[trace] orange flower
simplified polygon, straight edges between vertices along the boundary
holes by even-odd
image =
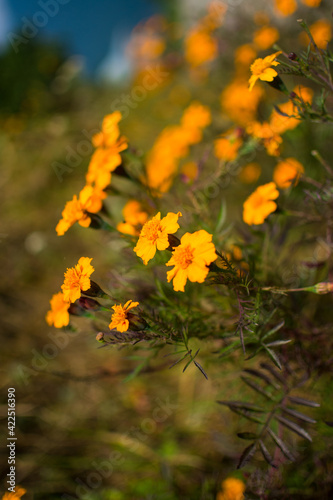
[[[221,105],[223,110],[233,121],[242,126],[244,126],[255,118],[259,102],[263,95],[263,89],[257,86],[250,92],[248,88],[248,83],[242,79],[236,79],[225,88],[221,94]]]
[[[296,127],[300,124],[301,116],[300,118],[299,112],[296,105],[291,100],[278,106],[280,113],[274,109],[271,115],[270,120],[270,126],[274,133],[278,134],[282,134],[288,130],[294,129]],[[311,104],[312,100],[313,93],[312,89],[306,87],[300,86],[296,86],[293,91],[297,96],[294,100],[303,108],[307,103]]]
[[[222,135],[222,137],[214,141],[215,155],[217,158],[226,161],[234,161],[237,157],[239,148],[242,146],[243,141],[239,136],[237,130],[231,130]]]
[[[325,19],[320,19],[310,26],[309,28],[313,38],[318,48],[322,49],[326,49],[328,43],[332,37],[332,31],[331,22]],[[302,42],[307,46],[309,41],[305,33],[301,33],[300,38]]]
[[[150,220],[144,224],[138,242],[133,251],[140,257],[141,257],[145,265],[153,258],[156,252],[156,249],[161,250],[166,250],[169,246],[168,235],[176,232],[179,229],[178,218],[183,215],[180,212],[174,213],[169,212],[162,220],[160,212]]]
[[[240,181],[246,184],[250,184],[256,182],[258,179],[261,173],[261,168],[259,164],[254,162],[253,162],[244,166],[240,173],[238,177],[239,177]]]
[[[269,82],[273,81],[277,74],[276,70],[272,69],[271,66],[276,66],[280,63],[274,60],[278,55],[282,53],[282,50],[268,56],[264,58],[259,58],[254,61],[250,68],[252,73],[252,75],[249,80],[249,90],[251,91],[254,85],[258,79]]]
[[[277,207],[276,203],[272,200],[276,199],[279,195],[279,193],[274,182],[270,182],[270,183],[260,186],[250,195],[244,203],[243,208],[243,218],[244,222],[250,225],[256,224],[254,225],[262,224],[269,214],[275,211]]]
[[[27,492],[27,490],[19,486],[16,486],[15,489],[17,491],[13,492],[7,492],[3,495],[2,500],[20,500],[23,495]]]
[[[322,0],[301,0],[303,4],[304,4],[310,7],[314,8],[319,6]]]
[[[185,182],[188,182],[193,181],[198,178],[199,171],[198,164],[195,162],[191,161],[182,165],[181,170],[182,177]]]
[[[261,123],[259,122],[253,122],[248,125],[247,129],[247,133],[258,139],[261,139],[266,149],[268,154],[273,156],[277,156],[280,154],[279,147],[282,142],[282,138],[277,134],[273,130],[270,124],[266,122]]]
[[[102,130],[93,136],[92,141],[95,148],[99,147],[103,147],[105,148],[114,146],[120,134],[118,124],[122,117],[121,113],[119,111],[115,111],[115,112],[104,117],[102,124]]]
[[[173,278],[173,286],[175,291],[183,291],[188,278],[192,282],[196,282],[203,283],[209,271],[209,266],[217,257],[214,244],[212,242],[212,235],[203,230],[200,230],[192,234],[186,232],[181,239],[180,245],[175,248],[171,259],[167,262],[166,266],[175,266],[174,269],[167,272],[167,278],[169,283]]]
[[[124,306],[120,305],[115,305],[111,308],[115,311],[112,315],[111,322],[109,325],[109,329],[111,330],[115,328],[120,332],[124,332],[128,330],[129,326],[128,311],[135,307],[139,306],[139,302],[132,302],[132,300],[128,300]]]
[[[297,5],[296,0],[275,0],[275,7],[276,9],[279,13],[280,14],[284,16],[288,16],[294,13],[297,8]]]
[[[50,327],[53,325],[57,328],[60,328],[68,325],[69,321],[69,315],[68,310],[71,302],[64,300],[64,296],[62,292],[58,293],[53,295],[51,301],[50,299],[51,310],[47,312],[46,321]]]
[[[137,200],[131,200],[127,202],[122,211],[125,223],[119,223],[117,226],[117,230],[126,234],[137,235],[140,234],[136,226],[141,226],[147,221],[148,217],[148,213],[142,210],[142,206]]]
[[[255,44],[259,49],[264,50],[265,50],[271,47],[279,38],[279,33],[277,29],[273,27],[269,26],[264,26],[258,30],[254,33],[254,37],[253,40]]]
[[[294,181],[294,185],[297,185],[300,175],[304,173],[304,167],[296,158],[290,157],[284,160],[280,161],[275,168],[273,176],[273,179],[277,186],[282,189],[287,189]]]
[[[76,221],[83,227],[89,227],[91,220],[87,212],[96,213],[100,211],[102,207],[102,200],[106,198],[107,194],[100,189],[89,186],[85,186],[79,194],[79,199],[75,194],[72,200],[66,203],[65,207],[62,213],[62,219],[57,223],[56,230],[58,236],[63,235]]]
[[[244,498],[245,484],[240,479],[230,477],[223,481],[221,487],[222,485],[222,491],[218,492],[216,500],[243,500]]]
[[[248,70],[248,66],[253,62],[257,55],[257,52],[253,46],[249,44],[245,44],[240,46],[235,50],[235,53],[234,58],[236,67],[238,71],[242,71],[246,69],[247,72]]]
[[[218,49],[217,41],[213,38],[209,32],[199,27],[192,30],[186,38],[185,43],[185,57],[186,59],[192,67],[196,67],[200,66],[205,63],[209,62],[215,59],[217,55]]]
[[[63,284],[61,287],[63,291],[64,300],[74,303],[81,295],[81,291],[87,291],[90,287],[90,275],[94,272],[94,268],[90,263],[92,260],[92,258],[85,257],[81,257],[79,260],[77,265],[73,268],[68,268],[64,275],[65,279]]]
[[[183,115],[181,119],[181,126],[187,129],[199,128],[204,128],[208,126],[211,122],[211,113],[209,107],[205,106],[200,103],[196,101],[191,103],[189,107],[185,109]]]

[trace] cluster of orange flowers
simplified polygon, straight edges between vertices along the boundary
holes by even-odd
[[[86,184],[79,194],[80,196],[74,195],[72,200],[67,202],[62,213],[62,218],[56,226],[56,231],[58,235],[64,235],[71,226],[77,222],[84,227],[89,227],[92,219],[92,214],[97,214],[102,208],[103,200],[108,196],[104,189],[111,183],[111,174],[122,161],[120,153],[128,147],[126,139],[120,135],[118,124],[121,118],[121,113],[117,111],[104,118],[101,131],[92,137],[92,142],[96,149],[93,154],[90,162],[86,176]]]
[[[150,189],[155,193],[166,193],[170,188],[174,178],[178,171],[178,164],[180,159],[187,156],[191,145],[201,142],[203,129],[209,125],[211,121],[211,114],[209,109],[198,102],[193,102],[184,112],[179,125],[169,126],[162,131],[156,140],[151,151],[148,155],[146,167],[146,182]]]
[[[214,1],[209,4],[207,15],[201,19],[199,23],[190,31],[185,40],[185,58],[192,68],[200,67],[204,64],[212,61],[217,57],[218,51],[218,46],[217,39],[213,36],[214,32],[223,22],[224,16],[227,9],[225,3],[218,1]]]
[[[20,500],[23,495],[27,492],[27,490],[19,486],[18,486],[14,489],[17,491],[13,492],[7,492],[3,495],[2,500]]]

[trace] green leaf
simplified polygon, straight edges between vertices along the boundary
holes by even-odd
[[[283,441],[269,428],[268,427],[267,431],[272,438],[276,444],[280,449],[287,459],[288,459],[293,462],[296,460],[295,458]]]
[[[305,439],[306,439],[312,443],[312,439],[310,435],[301,427],[295,423],[291,421],[290,420],[278,415],[275,415],[274,418],[280,422],[280,423],[294,432]]]
[[[241,376],[241,379],[250,387],[254,390],[259,393],[265,397],[270,400],[272,400],[272,396],[265,391],[261,386],[257,384],[251,379],[247,377]]]
[[[257,434],[250,432],[239,432],[241,433],[237,433],[237,436],[242,439],[247,440],[254,440],[258,438]]]
[[[264,344],[263,343],[263,347],[266,351],[271,359],[277,367],[281,370],[282,370],[282,366],[280,361],[277,355],[269,348]]]
[[[284,325],[284,320],[283,320],[279,323],[265,334],[262,336],[261,340],[263,341],[274,334],[281,329]]]
[[[283,407],[281,407],[281,409],[283,412],[288,414],[305,422],[310,423],[316,423],[317,421],[295,410]]]

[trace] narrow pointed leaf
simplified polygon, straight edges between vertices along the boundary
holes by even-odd
[[[244,369],[244,371],[250,374],[263,380],[269,385],[271,385],[277,389],[279,389],[279,386],[268,376],[264,373],[258,370],[254,369]]]
[[[305,439],[306,439],[312,443],[312,439],[310,435],[301,427],[297,424],[281,416],[275,416],[275,417],[280,423],[294,432]]]
[[[177,360],[169,366],[169,370],[170,369],[185,359],[190,353],[190,351],[188,351],[183,357]]]
[[[241,379],[249,386],[254,390],[259,393],[263,395],[265,397],[270,400],[272,400],[272,399],[271,395],[266,392],[260,385],[256,384],[253,380],[248,377],[241,376]]]
[[[305,422],[310,423],[316,423],[316,420],[313,419],[295,410],[289,408],[281,407],[281,408],[283,412],[288,414]]]
[[[276,371],[274,367],[269,364],[265,362],[261,362],[263,363],[260,363],[260,367],[264,368],[265,369],[271,373],[276,379],[284,385],[286,384],[286,382],[284,378],[280,373]]]
[[[242,439],[249,440],[253,440],[257,439],[258,436],[254,433],[250,432],[239,432],[241,433],[237,433],[237,436]]]
[[[279,323],[265,334],[263,336],[261,340],[263,341],[274,334],[281,329],[284,325],[284,320],[283,320]]]
[[[262,440],[259,440],[259,445],[262,453],[267,463],[271,466],[275,468],[277,468],[275,464],[274,465],[273,460],[265,445]]]
[[[271,347],[276,347],[282,345],[288,344],[288,343],[292,342],[291,338],[290,340],[278,340],[271,342],[267,344],[266,345],[266,346]]]
[[[253,404],[245,402],[239,401],[228,401],[218,400],[217,403],[223,405],[227,406],[230,408],[232,407],[238,409],[242,409],[254,412],[260,413],[264,413],[265,409]]]
[[[238,339],[229,345],[221,349],[219,358],[222,358],[227,356],[239,348],[241,344],[240,340]]]
[[[194,359],[194,362],[195,366],[199,369],[206,379],[208,380],[208,377],[201,365],[196,361]]]
[[[304,399],[299,397],[289,396],[288,397],[289,401],[293,403],[310,407],[320,407],[320,404],[316,402],[309,400]]]
[[[238,465],[237,464],[237,469],[239,469],[245,466],[247,462],[251,459],[255,452],[256,448],[256,443],[252,443],[254,444],[249,445],[243,452],[240,458]]]
[[[281,370],[282,370],[282,366],[280,361],[278,357],[275,353],[275,352],[270,349],[271,348],[266,347],[266,345],[263,345],[263,346],[265,350],[268,354],[275,365]]]
[[[280,449],[285,456],[287,458],[291,461],[294,462],[295,460],[295,458],[283,441],[269,428],[267,430],[270,435],[276,444]]]
[[[230,411],[237,414],[238,415],[245,418],[250,421],[259,424],[264,424],[265,422],[266,421],[262,418],[261,418],[254,413],[247,410],[245,410],[229,407]]]

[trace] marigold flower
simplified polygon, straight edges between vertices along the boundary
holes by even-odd
[[[71,302],[65,300],[62,292],[58,293],[53,295],[50,301],[51,309],[52,310],[48,311],[45,319],[49,326],[54,325],[57,329],[68,325],[69,321],[69,314],[68,310]]]
[[[167,279],[169,283],[173,278],[173,286],[175,291],[184,291],[184,287],[188,278],[192,282],[196,282],[203,283],[209,271],[209,266],[217,257],[214,244],[212,242],[212,235],[203,230],[200,230],[194,233],[185,233],[181,239],[180,244],[174,249],[172,257],[166,264],[168,266],[175,266],[174,269],[167,272]]]
[[[288,188],[294,181],[295,186],[296,185],[300,176],[300,175],[304,173],[304,167],[296,158],[290,157],[284,160],[280,161],[275,168],[273,176],[273,180],[279,188],[284,189]]]
[[[3,495],[2,500],[20,500],[23,495],[27,492],[27,490],[19,486],[16,486],[15,489],[17,491],[13,492],[7,492]]]
[[[188,129],[197,128],[204,128],[211,123],[211,113],[209,107],[205,106],[198,102],[193,102],[185,110],[181,119],[181,126]]]
[[[311,34],[318,48],[322,49],[326,49],[328,43],[332,37],[332,31],[331,22],[326,19],[320,19],[314,23],[309,27]],[[308,45],[308,38],[305,33],[301,33],[300,36],[301,41],[306,45]]]
[[[142,209],[142,205],[136,200],[129,200],[124,207],[122,211],[125,222],[117,224],[117,230],[126,234],[137,235],[139,234],[138,226],[142,226],[148,219],[148,214]]]
[[[113,146],[117,140],[120,134],[118,124],[122,117],[121,113],[118,110],[113,113],[105,116],[102,123],[102,130],[93,136],[92,141],[95,148],[100,147],[106,147]]]
[[[223,110],[233,121],[242,126],[246,126],[248,122],[254,120],[257,110],[259,102],[263,95],[263,89],[257,85],[251,92],[248,88],[248,81],[241,79],[236,79],[225,88],[221,94],[221,105]]]
[[[120,305],[115,305],[111,308],[115,311],[112,315],[111,322],[109,325],[109,329],[111,330],[115,328],[120,332],[124,332],[128,330],[129,326],[128,312],[139,305],[139,302],[132,302],[132,300],[128,300],[124,306]]]
[[[254,33],[254,36],[253,40],[255,44],[259,49],[264,50],[265,50],[271,47],[279,38],[279,32],[275,27],[267,26],[263,26],[258,30]]]
[[[223,491],[218,492],[216,500],[244,500],[244,492],[246,488],[244,483],[240,479],[234,478],[228,478],[223,481],[221,486]]]
[[[258,79],[270,82],[274,80],[278,73],[270,66],[276,66],[280,63],[274,60],[278,55],[282,53],[282,50],[263,58],[259,58],[254,61],[250,68],[252,73],[252,75],[249,80],[249,90],[251,91],[254,85]]]
[[[162,218],[159,211],[158,214],[144,224],[138,242],[133,251],[141,258],[146,266],[148,261],[153,258],[156,252],[156,249],[160,250],[164,250],[169,247],[168,234],[173,234],[179,229],[178,218],[182,216],[181,212],[175,213],[169,212],[166,217]]]
[[[199,171],[198,165],[195,161],[191,161],[182,165],[181,170],[182,179],[186,182],[194,181],[198,177]]]
[[[288,16],[294,13],[297,8],[297,4],[296,0],[275,0],[275,7],[276,9],[279,13],[280,14],[284,16]]]
[[[274,109],[270,117],[269,123],[272,130],[277,134],[282,134],[288,130],[293,129],[299,125],[301,120],[296,104],[295,105],[291,100],[278,106],[280,113]],[[294,88],[293,91],[296,95],[298,99],[300,105],[304,105],[307,103],[311,104],[313,95],[312,89],[299,85]]]
[[[243,205],[243,218],[244,222],[250,225],[256,224],[254,225],[262,224],[269,214],[275,211],[277,207],[276,203],[271,200],[275,200],[279,195],[279,193],[274,182],[270,182],[270,183],[260,186],[247,198]]]
[[[259,164],[254,162],[252,162],[246,165],[245,165],[241,171],[238,176],[241,182],[246,183],[244,184],[249,184],[253,183],[257,181],[261,173],[261,168]]]
[[[185,43],[185,57],[186,59],[192,67],[197,67],[203,64],[214,60],[217,55],[218,49],[217,41],[212,37],[211,33],[206,30],[199,27],[192,30],[186,38]]]
[[[249,44],[243,44],[236,49],[235,52],[234,56],[235,64],[238,70],[242,70],[246,68],[246,72],[248,70],[248,66],[253,62],[257,55],[257,52],[253,46]]]
[[[259,123],[261,122],[251,122],[246,129],[249,134],[258,139],[262,140],[263,143],[266,149],[268,154],[272,156],[277,156],[281,153],[279,149],[280,145],[283,141],[281,137],[275,133],[270,124],[267,122]]]
[[[214,141],[214,147],[215,155],[218,159],[226,161],[234,161],[237,157],[239,148],[241,147],[243,142],[241,138],[237,136],[237,134],[233,131],[230,135],[230,133],[223,134],[225,135]]]
[[[63,291],[64,299],[65,301],[74,302],[81,296],[81,291],[87,291],[90,287],[90,276],[94,271],[94,267],[90,263],[92,260],[92,258],[85,257],[81,257],[78,262],[76,266],[72,268],[68,268],[64,275],[65,277],[63,285],[61,287]]]
[[[107,194],[103,190],[89,186],[85,186],[79,194],[79,199],[75,194],[72,200],[66,203],[65,207],[62,213],[62,218],[56,226],[56,231],[59,236],[64,235],[71,226],[77,221],[82,227],[89,227],[91,220],[87,212],[94,213],[98,213],[102,207],[102,200],[106,198]]]

